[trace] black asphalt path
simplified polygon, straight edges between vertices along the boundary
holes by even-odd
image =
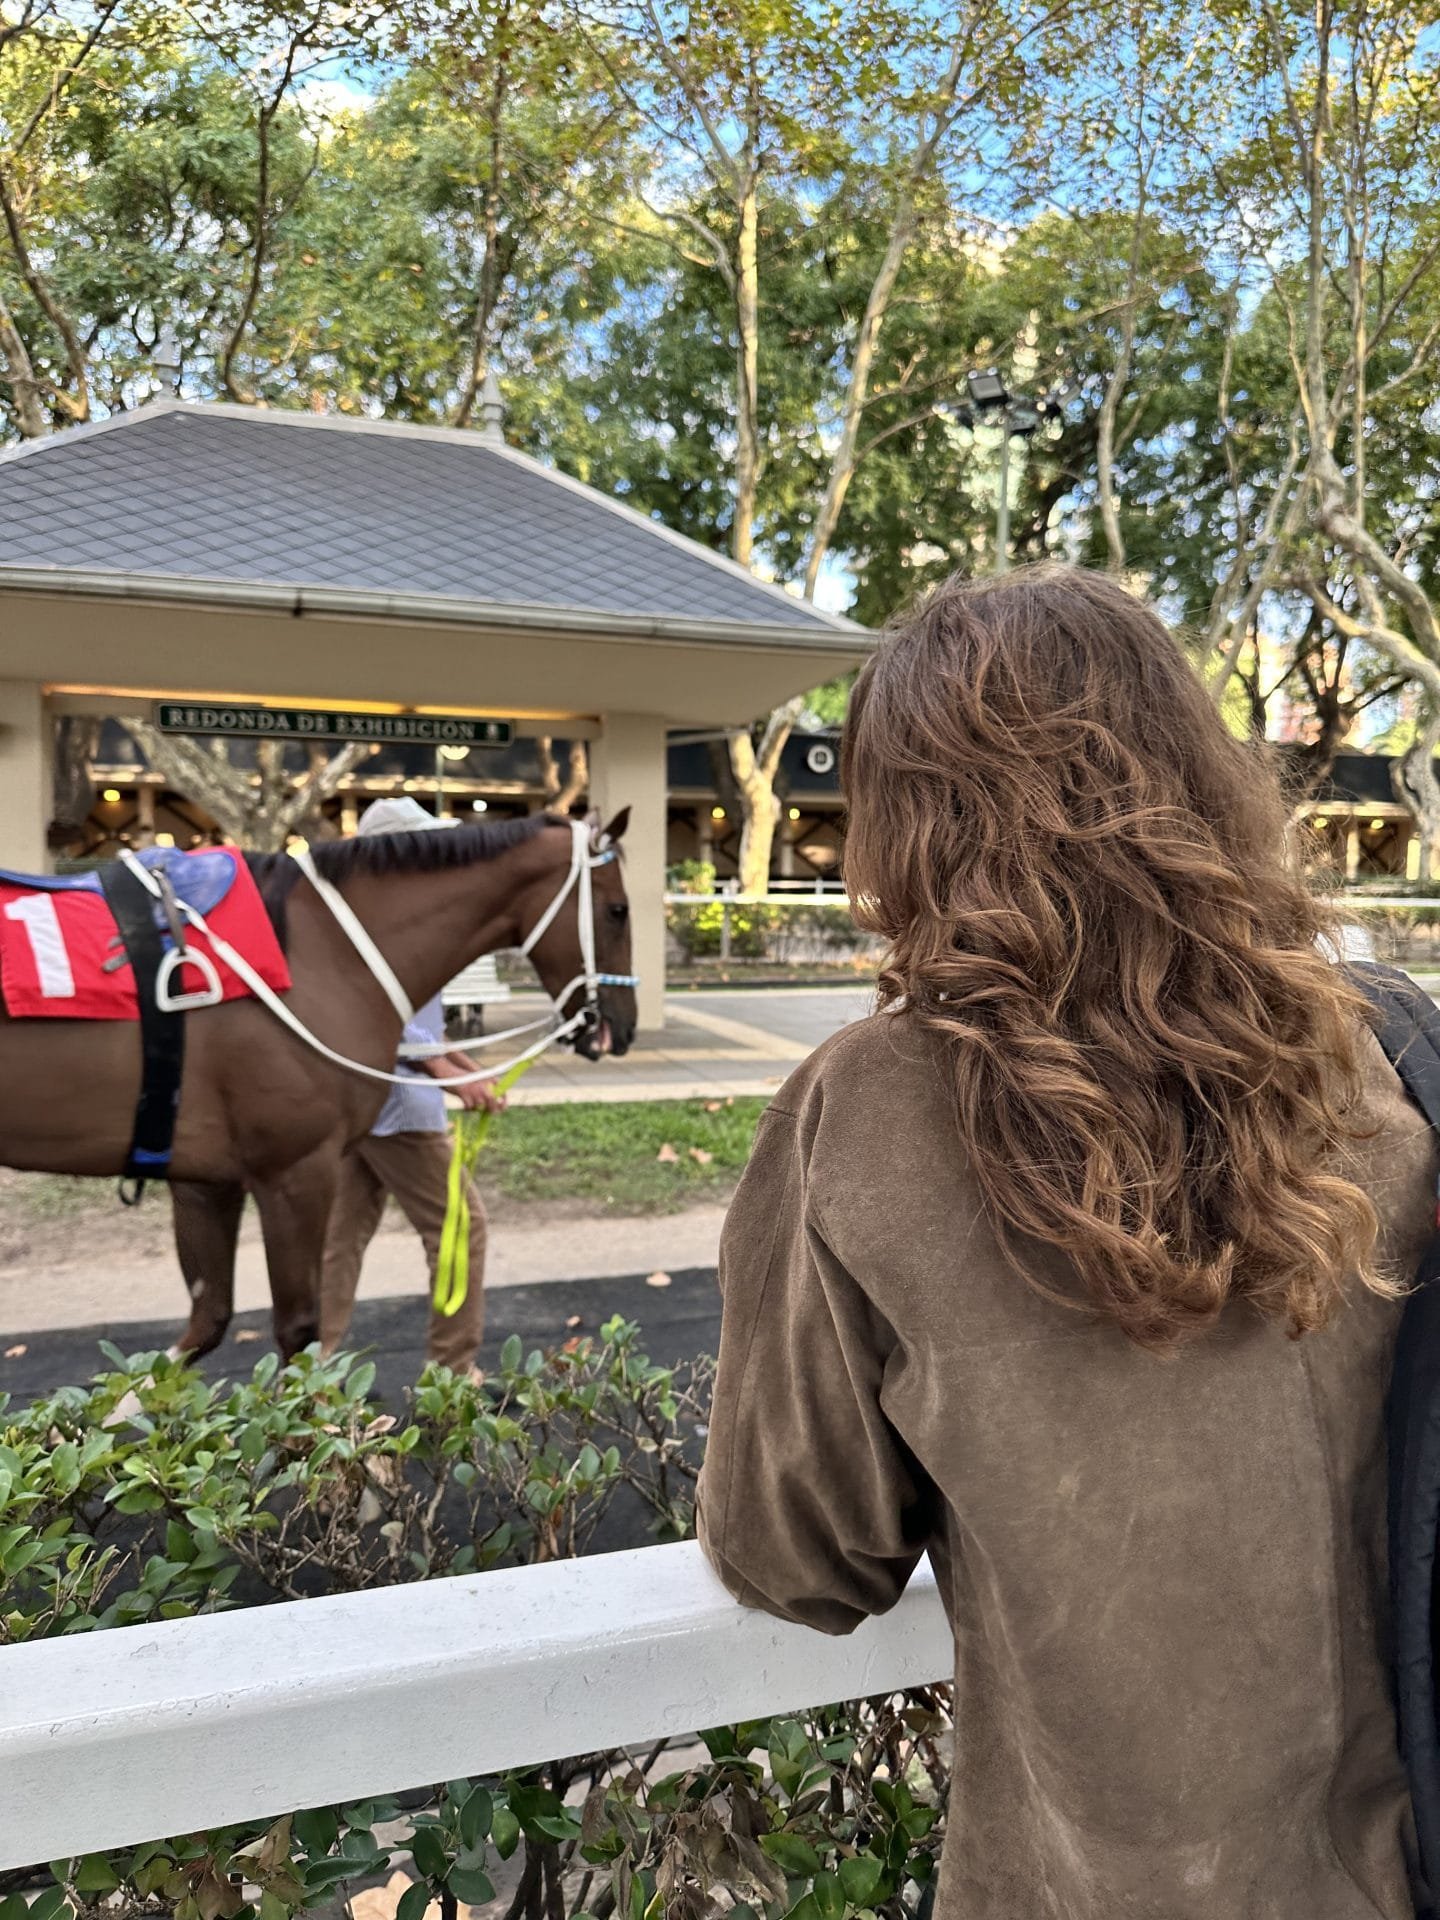
[[[643,1348],[656,1363],[668,1365],[718,1351],[719,1300],[713,1268],[674,1271],[668,1288],[651,1287],[642,1275],[497,1289],[490,1295],[482,1366],[494,1365],[501,1345],[513,1332],[530,1348],[553,1347],[576,1335],[594,1335],[614,1313],[640,1324]],[[7,1345],[24,1347],[24,1352],[0,1359],[0,1390],[17,1402],[30,1401],[63,1386],[82,1383],[109,1365],[97,1347],[103,1338],[130,1354],[161,1350],[174,1339],[181,1323],[178,1317],[161,1323],[105,1325],[17,1335]],[[366,1350],[377,1366],[376,1394],[395,1401],[423,1368],[426,1313],[418,1298],[401,1297],[358,1303],[352,1325],[352,1346]],[[245,1376],[270,1346],[268,1311],[237,1315],[224,1344],[200,1364],[212,1378]],[[237,1341],[238,1332],[264,1337]]]

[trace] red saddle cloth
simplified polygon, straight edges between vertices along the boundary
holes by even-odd
[[[128,963],[107,972],[104,965],[119,953],[116,924],[105,898],[87,877],[78,884],[4,875],[0,877],[0,986],[7,1012],[13,1017],[137,1020],[139,1016],[137,994]],[[292,985],[285,958],[247,862],[232,849],[208,850],[203,857],[213,862],[221,851],[233,866],[233,875],[203,917],[216,935],[234,947],[276,993]],[[206,951],[214,962],[225,1000],[249,997],[250,990],[195,928],[186,926],[186,944]],[[206,984],[195,969],[182,967],[173,985],[177,992],[197,991]]]

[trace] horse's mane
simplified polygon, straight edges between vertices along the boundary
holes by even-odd
[[[339,886],[351,877],[444,871],[488,861],[531,838],[546,827],[565,823],[556,815],[542,813],[518,818],[470,823],[452,829],[388,832],[312,844],[310,852],[318,873]],[[287,899],[300,874],[300,867],[284,853],[246,853],[245,857],[283,949],[287,940]]]

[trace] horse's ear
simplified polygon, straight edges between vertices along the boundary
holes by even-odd
[[[627,805],[616,814],[604,831],[603,839],[610,844],[618,843],[624,835],[629,821],[631,809]]]

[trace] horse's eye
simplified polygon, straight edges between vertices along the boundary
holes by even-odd
[[[628,918],[628,904],[624,902],[614,902],[606,904],[606,915],[612,923],[618,925],[624,924]]]

